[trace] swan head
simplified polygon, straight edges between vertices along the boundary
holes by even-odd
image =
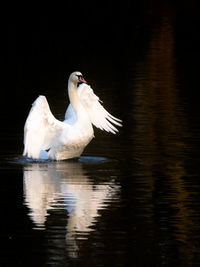
[[[76,71],[72,73],[71,74],[69,78],[69,81],[75,84],[84,83],[86,83],[85,79],[83,77],[82,73],[78,71]]]

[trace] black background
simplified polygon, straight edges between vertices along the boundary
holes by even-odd
[[[181,88],[181,94],[188,104],[188,117],[196,123],[200,120],[195,118],[199,117],[199,44],[199,10],[197,6],[197,1],[162,1],[150,0],[132,1],[124,0],[123,2],[109,1],[67,1],[62,4],[48,2],[44,5],[34,3],[9,3],[1,9],[1,77],[0,84],[1,88],[0,103],[1,137],[0,135],[1,154],[5,157],[6,153],[20,154],[23,149],[23,126],[32,102],[40,94],[46,95],[50,104],[56,102],[56,98],[63,99],[63,110],[67,96],[66,87],[69,74],[73,71],[78,70],[82,72],[86,80],[95,88],[98,95],[102,97],[100,88],[105,84],[119,83],[115,91],[118,97],[122,96],[122,101],[118,111],[119,117],[123,119],[124,129],[128,129],[129,125],[123,110],[123,102],[128,110],[128,104],[123,101],[123,92],[127,97],[130,93],[126,91],[126,81],[129,77],[129,62],[143,56],[153,24],[159,23],[164,13],[173,18],[175,34],[175,49],[178,60],[177,65],[183,80]],[[16,195],[7,195],[5,188],[9,187],[10,179],[6,180],[7,174],[10,178],[13,175],[6,170],[1,172],[5,182],[1,192],[2,198],[10,201],[3,204],[3,211],[9,218],[5,221],[10,221],[9,229],[13,229],[13,214],[9,216],[9,211],[13,206],[18,207],[22,201],[23,190],[21,184],[21,192],[18,191],[21,176],[11,179]],[[28,242],[29,237],[26,232],[19,235],[13,246],[14,250],[17,246],[17,242]],[[20,210],[14,210],[15,217],[24,212],[21,206]],[[38,244],[37,235],[33,233],[33,243]],[[28,224],[27,216],[24,216],[24,224]],[[36,253],[40,253],[39,246]],[[27,255],[20,255],[21,259]],[[122,130],[126,136],[126,130]],[[18,258],[18,250],[15,258]],[[26,247],[27,251],[32,248]]]

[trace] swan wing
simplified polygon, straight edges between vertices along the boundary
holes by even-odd
[[[64,127],[64,123],[56,119],[51,112],[46,98],[45,96],[39,96],[34,102],[25,123],[24,130],[24,150],[23,155],[31,158],[38,159],[40,154],[40,151],[49,149],[61,133]]]
[[[121,121],[121,120],[113,116],[103,107],[99,98],[97,95],[95,95],[91,87],[84,83],[77,88],[79,97],[81,101],[82,104],[86,110],[88,114],[93,125],[102,130],[115,134],[118,130],[114,125],[118,126],[122,126]]]

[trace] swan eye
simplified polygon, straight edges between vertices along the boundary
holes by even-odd
[[[75,76],[77,76],[80,83],[86,83],[85,79],[84,79],[82,74],[78,74]]]

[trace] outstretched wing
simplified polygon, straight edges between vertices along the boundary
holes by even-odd
[[[47,101],[45,96],[39,96],[32,105],[32,107],[25,123],[24,130],[24,150],[23,155],[36,159],[39,159],[40,151],[49,149],[56,139],[60,134],[64,127],[63,123],[55,118],[51,112]]]
[[[98,96],[95,95],[91,87],[83,82],[78,88],[78,94],[82,104],[84,106],[87,111],[91,121],[93,125],[102,130],[104,130],[108,132],[112,132],[114,134],[118,131],[116,127],[113,125],[121,126],[121,120],[113,116],[107,111],[105,109],[101,104]]]

